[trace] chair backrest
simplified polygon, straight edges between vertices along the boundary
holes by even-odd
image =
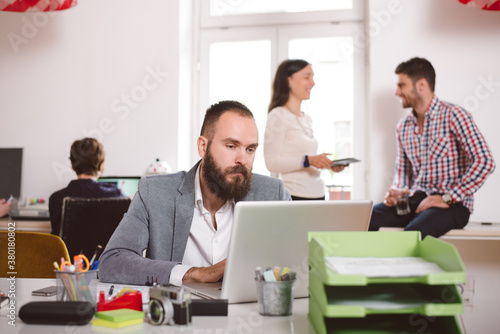
[[[14,232],[0,231],[0,277],[7,277],[14,276],[18,278],[56,278],[55,269],[52,262],[60,263],[63,256],[66,261],[70,259],[66,246],[60,237],[50,234],[34,232]]]
[[[62,221],[60,235],[63,241],[65,242],[71,257],[82,252],[90,260],[97,246],[101,245],[104,249],[111,236],[128,209],[131,201],[129,197],[113,198],[75,198],[67,197],[63,200]]]

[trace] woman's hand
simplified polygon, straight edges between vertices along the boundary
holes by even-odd
[[[331,170],[338,173],[339,172],[343,171],[348,165],[348,164],[344,165],[336,165],[331,167]]]
[[[327,153],[323,153],[323,154],[312,156],[308,156],[308,158],[310,166],[313,166],[320,169],[330,169],[333,161],[326,157],[331,154]]]

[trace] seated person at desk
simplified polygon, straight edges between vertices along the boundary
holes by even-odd
[[[384,202],[374,206],[370,223],[369,230],[375,231],[382,227],[403,227],[407,230],[420,231],[422,239],[428,235],[438,237],[445,234],[452,229],[461,229],[467,224],[473,209],[473,195],[482,185],[495,168],[494,160],[484,138],[469,113],[460,107],[441,100],[434,94],[435,72],[431,63],[424,58],[414,58],[400,64],[395,71],[398,76],[396,95],[401,98],[403,108],[412,108],[412,112],[401,120],[397,127],[397,154],[393,186],[386,194]],[[410,190],[410,213],[403,215],[398,215],[396,210],[397,196],[405,188]]]
[[[168,175],[143,176],[139,184],[138,194],[134,197],[128,211],[115,231],[100,259],[100,281],[107,282],[144,285],[152,275],[159,284],[179,284],[197,282],[217,282],[223,277],[231,230],[235,203],[239,201],[290,200],[290,196],[281,180],[252,173],[251,171],[258,143],[258,131],[252,112],[241,103],[233,101],[223,101],[211,106],[207,111],[197,143],[198,152],[202,159],[191,170]],[[147,258],[143,257],[144,249],[148,249]]]
[[[11,203],[13,202],[9,201],[8,203],[6,199],[0,199],[0,218],[6,216],[10,209]]]
[[[108,183],[98,183],[97,180],[104,168],[104,164],[105,154],[102,145],[95,138],[83,138],[85,139],[75,141],[71,146],[70,157],[72,168],[76,173],[78,179],[71,181],[67,187],[52,194],[49,199],[49,211],[52,229],[52,234],[59,235],[61,226],[63,199],[67,197],[92,198],[119,197],[124,197],[121,191],[114,184]]]

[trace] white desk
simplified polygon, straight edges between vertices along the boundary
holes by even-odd
[[[15,222],[16,230],[17,231],[39,232],[44,233],[51,233],[51,224],[50,220],[14,220],[9,217],[0,218],[0,231],[8,231],[9,222]]]
[[[462,229],[454,229],[440,237],[445,240],[452,239],[463,239],[486,240],[500,240],[500,224],[484,224],[477,222],[470,222]],[[379,231],[402,231],[404,228],[381,227]]]
[[[314,333],[307,318],[308,308],[308,299],[294,299],[293,315],[284,317],[266,317],[259,315],[257,303],[234,304],[229,306],[228,316],[196,316],[192,318],[192,324],[188,326],[153,326],[146,322],[136,331],[128,332],[126,328],[115,330],[109,328],[94,326],[90,323],[84,326],[29,325],[22,322],[16,314],[16,327],[8,326],[7,310],[2,309],[0,319],[0,333],[45,334],[54,334],[59,333],[63,334],[112,333],[125,333],[129,334],[144,333],[191,333],[202,334],[257,333],[295,333],[299,334]],[[16,287],[17,305],[16,309],[17,313],[21,306],[30,301],[40,301],[55,300],[55,297],[31,297],[31,290],[55,285],[55,279],[16,279]],[[4,292],[8,292],[8,283],[6,278],[0,278],[0,289]]]

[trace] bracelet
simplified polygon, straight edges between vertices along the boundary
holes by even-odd
[[[303,167],[306,168],[310,166],[309,160],[307,155],[306,155],[303,163]]]

